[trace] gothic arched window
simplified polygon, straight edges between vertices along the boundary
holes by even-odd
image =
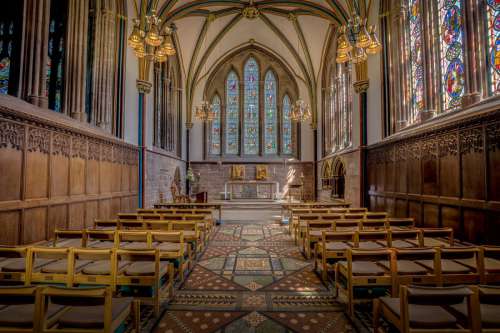
[[[406,47],[409,67],[408,69],[409,77],[408,83],[409,87],[409,113],[404,117],[407,125],[414,123],[417,119],[424,106],[424,84],[423,49],[422,17],[421,12],[421,0],[408,0],[407,9],[407,16],[408,24],[406,25],[407,43]]]
[[[461,104],[465,86],[464,46],[464,12],[462,0],[439,0],[438,6],[439,26],[439,41],[441,72],[442,111],[447,111],[459,107]]]
[[[282,153],[287,155],[293,153],[292,127],[291,112],[291,101],[289,96],[285,95],[283,99],[282,106]]]
[[[500,93],[500,2],[493,0],[486,0],[487,35],[487,40],[488,44],[487,51],[488,72],[489,94],[496,94]]]
[[[4,4],[5,6],[0,14],[0,94],[5,94],[16,95],[19,78],[21,39],[23,3],[22,1],[18,1],[14,2],[8,2]]]
[[[218,155],[221,153],[221,103],[219,95],[215,95],[212,100],[212,105],[215,118],[210,124],[210,150],[209,154]]]
[[[244,69],[244,116],[243,129],[244,133],[243,137],[244,149],[244,154],[249,155],[255,155],[259,153],[259,66],[254,58],[249,58],[246,63]]]
[[[265,98],[264,109],[264,154],[277,154],[277,134],[278,130],[277,119],[278,121],[277,112],[277,104],[276,100],[277,96],[277,83],[276,78],[273,72],[270,69],[266,74],[265,78],[264,89]]]
[[[226,81],[226,124],[225,128],[226,148],[226,154],[239,154],[239,110],[240,112],[239,103],[239,82],[238,77],[234,71],[231,71],[228,75]]]

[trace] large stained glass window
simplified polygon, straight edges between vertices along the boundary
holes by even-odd
[[[292,139],[292,131],[291,110],[291,101],[289,96],[285,95],[283,99],[282,106],[282,154],[293,154]]]
[[[461,105],[462,97],[464,93],[465,79],[464,56],[464,29],[463,31],[464,17],[462,0],[439,0],[438,4],[440,48],[441,70],[442,104],[442,110],[447,111],[455,108]]]
[[[496,94],[500,93],[500,0],[485,0],[486,2],[487,27],[488,41],[488,48],[489,78],[489,90],[491,94]]]
[[[239,82],[238,77],[234,71],[231,71],[228,75],[226,81],[226,123],[225,130],[226,150],[226,154],[239,154],[239,118],[240,120],[239,111]]]
[[[215,116],[213,121],[211,121],[210,126],[210,149],[209,153],[215,155],[221,154],[221,105],[219,96],[215,95],[212,100],[212,104],[213,110]]]
[[[64,69],[66,24],[67,20],[67,0],[51,0],[51,6],[49,32],[47,72],[46,80],[47,80],[46,94],[48,98],[49,108],[58,112],[62,112],[62,105],[64,86]]]
[[[16,95],[19,77],[19,65],[20,53],[22,13],[23,9],[22,1],[10,1],[4,4],[6,8],[3,8],[0,14],[0,94],[7,94]]]
[[[407,28],[407,45],[409,62],[409,91],[410,95],[409,106],[410,108],[408,116],[406,120],[408,125],[414,123],[417,119],[424,106],[423,96],[424,94],[424,79],[423,56],[422,50],[423,44],[422,26],[421,3],[422,0],[408,0],[408,8],[407,17],[408,21]]]
[[[265,91],[264,116],[265,116],[264,121],[265,126],[264,131],[264,140],[265,138],[264,150],[265,154],[277,154],[277,108],[277,104],[276,100],[277,96],[277,84],[275,74],[271,71],[267,71],[265,78],[265,83],[264,87]]]
[[[243,122],[244,137],[243,141],[244,145],[244,154],[254,155],[259,153],[259,66],[254,58],[250,58],[246,63],[244,69],[244,124]]]

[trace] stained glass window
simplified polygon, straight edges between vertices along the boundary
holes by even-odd
[[[277,84],[275,76],[272,71],[267,71],[265,78],[265,92],[264,115],[265,115],[264,122],[265,126],[264,131],[264,137],[265,141],[264,150],[265,154],[277,154],[277,105],[276,101],[277,95]]]
[[[0,14],[0,94],[9,94],[13,95],[17,94],[17,89],[19,77],[20,44],[21,38],[20,34],[21,30],[22,14],[23,8],[22,1],[12,1],[4,4],[5,6]]]
[[[49,108],[60,113],[62,110],[62,103],[64,87],[64,74],[65,42],[67,15],[67,1],[63,0],[51,0],[51,8],[49,30],[48,53],[48,57],[46,75],[47,86],[46,89],[46,95],[48,98]]]
[[[250,58],[246,63],[244,69],[244,122],[243,126],[244,130],[244,153],[249,155],[258,154],[259,150],[259,68],[255,58]]]
[[[292,123],[290,115],[291,115],[291,101],[288,95],[285,95],[283,99],[282,110],[282,154],[292,154],[293,150],[292,143]]]
[[[463,27],[464,21],[464,16],[462,2],[461,0],[439,0],[439,25],[440,47],[441,71],[442,103],[443,112],[461,106],[462,97],[464,93],[465,78],[464,59],[464,45],[463,47],[464,33]]]
[[[486,0],[487,5],[486,7],[488,39],[488,52],[489,74],[489,87],[490,93],[495,94],[500,93],[500,0]]]
[[[239,154],[239,83],[238,77],[234,71],[232,71],[227,75],[226,86],[226,127],[225,131],[226,147],[226,154]]]
[[[213,110],[215,116],[214,120],[210,124],[210,154],[220,154],[221,150],[221,110],[220,99],[218,95],[215,95],[212,100],[212,104]]]
[[[419,114],[423,109],[424,105],[423,101],[424,89],[424,80],[423,57],[422,49],[423,45],[421,6],[421,0],[408,0],[408,9],[407,16],[408,20],[407,29],[408,52],[407,52],[409,60],[409,81],[408,79],[410,96],[409,104],[410,108],[407,121],[407,124],[415,123]]]

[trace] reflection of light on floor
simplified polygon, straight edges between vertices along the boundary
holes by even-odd
[[[285,183],[283,190],[283,193],[287,193],[289,188],[289,184],[292,184],[294,181],[296,177],[296,170],[291,166],[289,166],[288,169],[286,181],[286,185]]]

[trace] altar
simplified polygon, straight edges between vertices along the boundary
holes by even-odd
[[[225,184],[225,193],[224,197],[230,200],[244,200],[248,199],[253,200],[274,200],[278,198],[279,188],[279,182],[275,181],[239,180],[234,180],[232,181],[227,181]]]

